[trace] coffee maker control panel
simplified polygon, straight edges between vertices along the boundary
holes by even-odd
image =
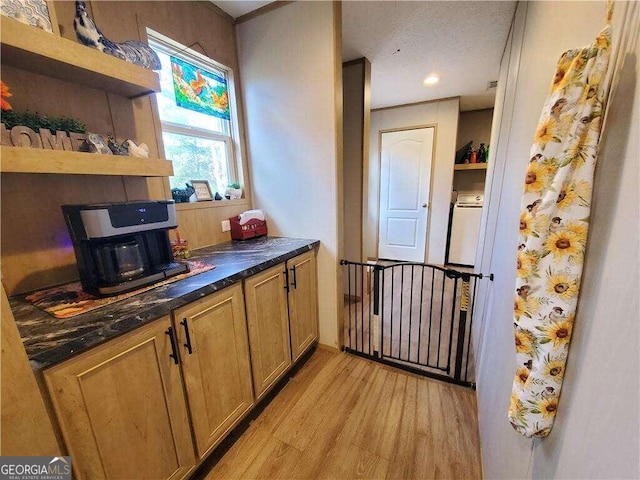
[[[63,210],[68,223],[72,223],[76,227],[72,232],[82,240],[106,238],[160,229],[171,229],[177,227],[175,204],[171,201],[145,201],[143,202],[130,202],[88,205],[71,205],[63,206]]]

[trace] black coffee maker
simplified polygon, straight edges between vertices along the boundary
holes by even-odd
[[[174,262],[168,231],[177,227],[175,205],[173,201],[139,201],[117,203],[86,205],[67,205],[61,206],[74,249],[83,289],[89,293],[105,296],[120,294],[157,282],[169,277],[188,271],[187,265]]]

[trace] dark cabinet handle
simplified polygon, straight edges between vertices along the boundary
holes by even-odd
[[[187,319],[185,316],[182,321],[180,323],[184,328],[186,341],[187,342],[182,345],[187,348],[188,353],[191,355],[192,353],[192,348],[189,330],[188,326]]]
[[[171,343],[172,353],[168,356],[173,359],[174,363],[177,364],[179,363],[177,350],[176,341],[174,336],[173,327],[170,326],[165,332],[169,337]]]
[[[284,273],[285,275],[285,284],[284,288],[288,294],[290,290],[289,287],[289,274],[288,270],[285,265]]]
[[[292,269],[291,267],[291,270],[293,274],[293,281],[291,285],[292,285],[294,289],[297,289],[297,283],[296,270],[296,266],[294,265]]]

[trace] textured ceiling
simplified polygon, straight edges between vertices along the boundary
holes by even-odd
[[[236,1],[232,0],[224,1],[212,1],[212,2],[234,18],[236,18],[259,8],[273,2],[271,1],[250,1],[240,0]]]
[[[371,62],[372,85],[371,90],[372,109],[455,96],[461,96],[461,110],[465,111],[493,107],[495,90],[487,90],[487,82],[498,79],[499,65],[515,7],[516,1],[348,1],[342,1],[343,17],[343,62],[366,56]],[[213,2],[235,18],[272,2],[239,0]],[[423,81],[429,74],[437,74],[441,81],[433,86],[424,86]]]
[[[343,6],[343,62],[363,57],[370,59],[372,80],[371,91],[372,108],[377,108],[461,95],[461,111],[493,107],[495,90],[487,90],[487,83],[498,78],[500,61],[507,37],[516,2],[506,1],[489,2],[485,1],[420,1],[394,2],[344,1]],[[422,81],[432,73],[440,76],[440,82],[433,86],[425,86]]]

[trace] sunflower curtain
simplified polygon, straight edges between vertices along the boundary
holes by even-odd
[[[610,56],[612,2],[607,7],[607,26],[590,46],[565,52],[558,62],[555,75],[538,124],[526,176],[520,221],[520,239],[517,257],[517,276],[514,315],[517,368],[513,386],[508,416],[513,427],[525,437],[546,437],[551,430],[557,409],[574,321],[586,244],[595,163],[603,116],[603,104],[606,94],[605,78]]]

